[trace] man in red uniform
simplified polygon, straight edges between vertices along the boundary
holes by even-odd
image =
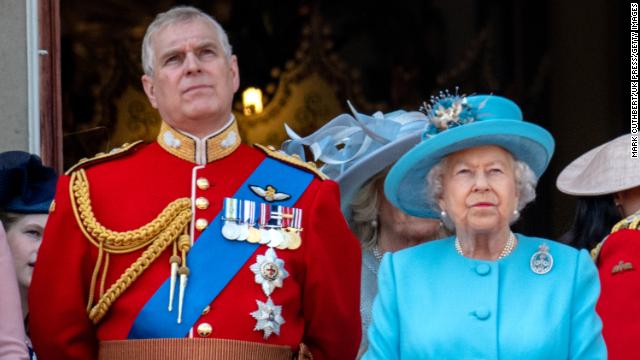
[[[640,159],[631,157],[634,134],[625,134],[586,152],[567,166],[560,174],[557,180],[557,187],[564,193],[582,196],[599,196],[608,195],[613,199],[622,219],[614,225],[609,234],[591,252],[598,267],[601,286],[601,293],[596,308],[603,322],[603,333],[608,353],[608,359],[615,360],[634,359],[638,357],[637,341],[640,334],[640,250]],[[595,216],[603,216],[601,209],[594,209],[587,207],[580,216],[585,218],[584,222],[588,223],[601,221]]]
[[[127,145],[117,151],[78,163],[60,181],[34,274],[30,297],[31,334],[39,359],[193,359],[232,358],[289,359],[296,353],[316,359],[354,359],[360,340],[359,297],[360,255],[357,241],[349,231],[340,211],[337,185],[309,165],[268,148],[241,146],[237,125],[231,111],[232,99],[239,86],[238,65],[223,29],[214,19],[194,8],[180,6],[158,16],[148,28],[143,43],[143,86],[153,107],[158,109],[163,121],[156,143]]]

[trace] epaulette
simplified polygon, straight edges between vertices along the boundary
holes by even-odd
[[[92,165],[111,159],[119,157],[124,155],[138,146],[144,142],[141,139],[132,143],[125,143],[119,147],[117,147],[106,153],[102,152],[98,153],[92,158],[83,158],[65,172],[65,175],[68,175],[77,170]]]
[[[258,144],[254,144],[255,147],[261,150],[268,156],[292,165],[301,169],[309,171],[315,174],[319,179],[324,180],[328,179],[327,175],[326,175],[318,169],[315,163],[311,161],[305,162],[299,157],[295,155],[289,155],[283,152],[277,150],[272,146],[265,146]]]
[[[615,232],[619,230],[626,229],[636,230],[640,229],[640,211],[635,212],[637,213],[632,214],[620,221],[616,224],[613,227],[611,233]]]

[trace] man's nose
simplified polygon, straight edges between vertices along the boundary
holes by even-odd
[[[201,71],[201,66],[200,62],[198,58],[193,52],[190,52],[186,54],[185,61],[184,66],[185,64],[185,69],[187,73],[196,73]]]

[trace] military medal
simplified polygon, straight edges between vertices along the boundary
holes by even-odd
[[[288,272],[284,269],[284,261],[278,257],[274,249],[272,248],[268,248],[264,255],[257,255],[256,262],[250,266],[251,271],[255,274],[255,282],[263,287],[262,289],[266,296],[270,296],[275,288],[281,288],[283,285],[283,280],[289,276]]]
[[[274,228],[270,228],[268,231],[269,242],[266,244],[270,247],[276,247],[283,243],[284,239],[283,235],[282,234],[278,229]]]
[[[271,219],[271,208],[269,204],[260,203],[260,217],[259,221],[260,227],[260,237],[259,244],[266,244],[270,242],[270,234],[268,231],[269,223]]]
[[[249,233],[249,229],[254,222],[255,216],[255,202],[248,200],[241,200],[242,205],[241,209],[242,219],[241,217],[242,222],[239,226],[239,231],[238,240],[244,241],[248,239]]]
[[[252,226],[249,226],[248,229],[248,234],[247,241],[251,243],[259,243],[260,241],[261,235],[260,230],[257,229]]]
[[[229,240],[236,240],[240,234],[239,226],[234,222],[238,219],[237,215],[238,201],[239,200],[231,198],[224,198],[224,224],[221,231],[223,236],[224,237]]]
[[[530,266],[532,271],[537,274],[541,275],[545,274],[552,270],[553,264],[553,258],[549,251],[549,247],[543,243],[539,247],[537,252],[533,254],[530,260]]]
[[[285,319],[281,316],[282,310],[282,306],[275,305],[269,296],[266,303],[256,300],[259,309],[249,314],[257,321],[253,331],[263,331],[263,337],[266,341],[273,333],[279,335],[281,325],[285,323]]]
[[[283,240],[280,244],[276,246],[279,249],[287,249],[290,245],[291,241],[290,232],[288,230],[291,226],[293,216],[292,214],[293,210],[291,208],[283,206],[279,206],[279,212],[281,215],[281,225],[279,230]]]
[[[294,250],[298,249],[301,245],[301,241],[302,241],[300,233],[302,230],[302,209],[297,208],[293,208],[292,227],[288,228],[289,232],[289,237],[290,243],[287,249]]]

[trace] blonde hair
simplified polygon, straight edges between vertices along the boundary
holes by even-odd
[[[352,231],[360,241],[364,249],[373,249],[377,242],[377,222],[380,203],[380,196],[384,196],[382,192],[382,186],[387,172],[387,168],[374,176],[363,185],[353,198],[349,206],[351,213],[349,221],[349,225]]]

